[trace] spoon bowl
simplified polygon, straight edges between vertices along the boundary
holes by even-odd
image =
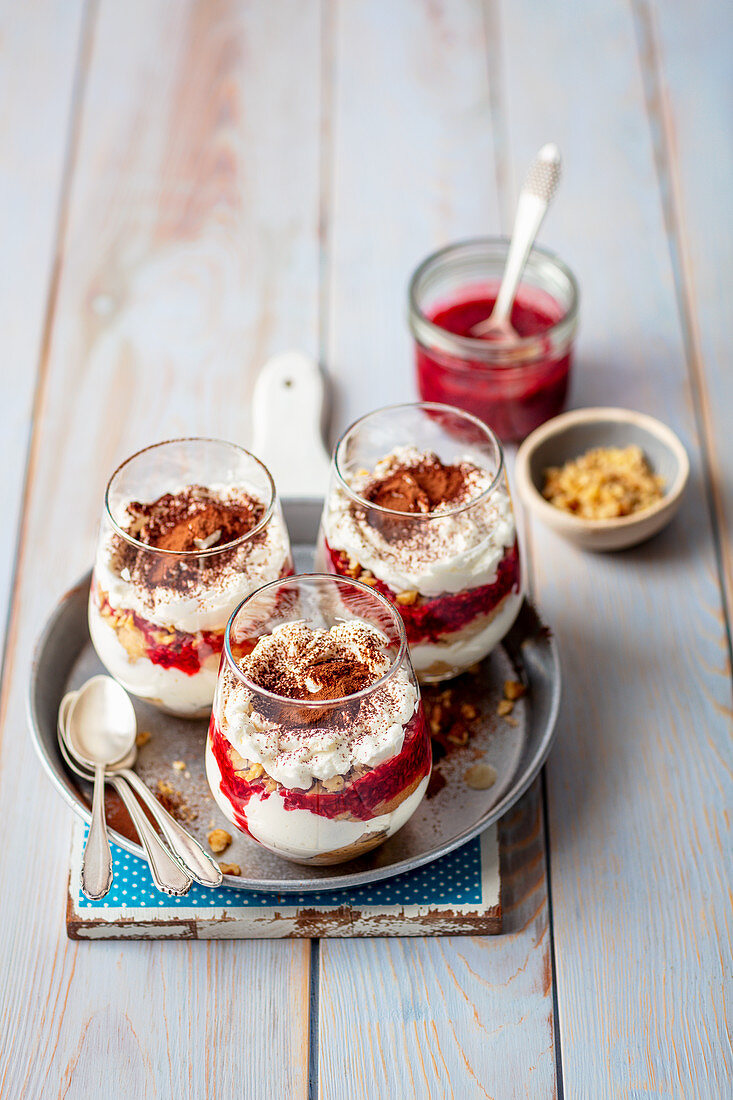
[[[137,727],[135,712],[129,697],[123,688],[109,676],[100,675],[91,678],[67,704],[64,712],[66,739],[70,749],[79,762],[91,767],[112,765],[120,761],[134,750]]]
[[[59,707],[57,727],[58,740],[63,743],[64,757],[68,764],[69,754],[73,754],[69,741],[67,731],[69,711],[72,703],[78,694],[78,691],[69,691],[63,697]],[[109,767],[108,771],[120,771],[134,767],[138,754],[136,744],[131,747],[127,755],[115,762],[114,766]],[[71,770],[84,778],[93,778],[93,766],[82,763],[74,757],[75,763]]]

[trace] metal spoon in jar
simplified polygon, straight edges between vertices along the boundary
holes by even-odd
[[[501,285],[490,318],[471,327],[470,336],[481,337],[512,342],[520,339],[510,320],[513,304],[525,265],[538,231],[559,183],[561,171],[561,155],[558,146],[549,142],[541,148],[531,166],[519,196],[514,226]]]

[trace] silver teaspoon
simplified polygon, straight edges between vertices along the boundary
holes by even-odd
[[[134,735],[128,753],[115,763],[107,766],[106,773],[108,777],[117,774],[125,779],[148,808],[164,838],[195,880],[205,886],[214,887],[221,885],[223,875],[217,862],[209,855],[198,841],[170,814],[133,770],[137,757],[135,739],[137,731],[137,721],[129,696],[117,682],[108,677],[98,677],[110,681],[112,686],[108,688],[110,694],[117,692],[120,712],[128,705],[132,715],[131,720],[134,725]]]
[[[135,714],[128,694],[114,679],[99,677],[111,681],[110,692],[120,692],[119,702],[121,710],[124,702],[129,704],[134,726],[134,733],[130,751],[120,760],[106,766],[108,780],[114,773],[125,779],[141,801],[145,803],[162,834],[189,873],[204,887],[221,887],[222,875],[219,865],[198,842],[157,800],[153,792],[146,787],[139,775],[132,771],[138,755],[134,739],[138,730]]]
[[[77,760],[94,771],[94,789],[91,822],[83,856],[81,879],[82,890],[90,899],[98,899],[108,894],[112,881],[112,860],[105,820],[104,801],[105,767],[125,757],[135,740],[134,710],[126,696],[127,708],[120,708],[117,694],[109,689],[111,679],[101,676],[90,679],[70,703],[67,717],[66,732],[68,746]]]
[[[561,171],[561,155],[558,146],[550,142],[540,149],[528,173],[519,196],[513,231],[499,293],[489,318],[473,326],[469,334],[474,337],[487,337],[512,342],[521,339],[509,320],[523,270],[538,231],[559,183]]]
[[[123,777],[107,769],[105,777],[114,787],[127,809],[145,851],[153,880],[158,889],[165,893],[179,896],[187,893],[192,884],[192,878],[163,844],[140,807],[127,783]],[[77,693],[67,693],[62,702],[59,710],[58,725],[58,737],[60,749],[68,766],[83,779],[89,780],[93,777],[90,769],[76,757],[67,737],[66,725],[71,707]]]
[[[222,871],[217,863],[162,805],[136,773],[132,769],[137,755],[135,751],[118,764],[108,767],[107,774],[110,778],[118,775],[126,780],[150,810],[164,837],[174,852],[181,860],[188,871],[197,882],[209,887],[219,886],[223,879]]]

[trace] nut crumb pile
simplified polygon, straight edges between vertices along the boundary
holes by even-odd
[[[634,444],[623,448],[610,447],[591,449],[577,459],[569,461],[561,467],[546,468],[543,496],[555,507],[585,519],[608,519],[621,517],[647,509],[663,497],[664,480],[652,472],[640,448]]]

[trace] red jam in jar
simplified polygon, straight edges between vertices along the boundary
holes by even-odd
[[[511,344],[488,337],[471,336],[471,329],[489,316],[496,300],[506,254],[506,242],[498,239],[470,241],[451,246],[428,258],[416,271],[410,285],[410,324],[415,337],[418,390],[422,399],[454,405],[482,418],[504,441],[517,441],[563,409],[567,397],[574,335],[577,327],[577,288],[572,274],[555,256],[533,248],[512,310],[511,321],[521,340]]]

